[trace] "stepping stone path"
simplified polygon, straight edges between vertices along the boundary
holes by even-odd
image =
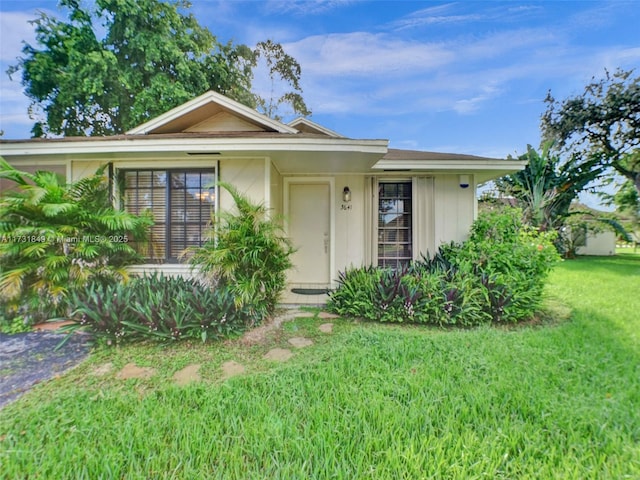
[[[302,348],[307,347],[313,345],[313,341],[310,339],[302,337],[293,337],[289,339],[288,338],[288,343],[297,348]]]
[[[222,373],[222,378],[227,379],[244,373],[246,369],[243,365],[237,362],[233,361],[228,361],[223,363],[221,367]]]
[[[331,334],[333,329],[334,324],[332,323],[325,323],[323,324],[322,324],[318,327],[320,331],[324,333]]]
[[[174,373],[173,378],[175,384],[179,386],[184,386],[190,383],[197,382],[201,380],[199,372],[201,365],[199,364],[192,364]]]
[[[269,333],[280,328],[283,323],[294,319],[302,315],[298,309],[292,309],[269,320],[262,325],[246,332],[239,342],[248,346],[264,343]]]
[[[281,362],[284,362],[290,359],[294,355],[289,349],[274,348],[267,352],[263,357],[264,359]]]
[[[294,319],[300,313],[294,311],[275,320],[268,325],[249,333],[254,335],[245,335],[243,343],[249,344],[263,342],[266,333],[280,327],[283,321]],[[115,377],[119,379],[147,379],[156,374],[156,369],[149,367],[140,367],[133,363],[129,363],[122,368]],[[182,386],[202,380],[199,372],[201,364],[192,364],[174,373],[173,380],[177,385]],[[227,379],[245,373],[245,366],[232,360],[221,364],[222,379]],[[273,361],[284,362],[290,359],[294,355],[290,349],[275,348],[268,351],[262,358]],[[287,342],[295,348],[304,348],[314,344],[313,340],[303,337],[291,337]],[[113,363],[107,363],[95,368],[91,374],[97,376],[105,376],[113,370]],[[320,331],[327,334],[333,333],[333,323],[325,323],[318,326]],[[320,312],[317,318],[326,319],[340,318],[339,316],[328,312]]]
[[[125,365],[121,371],[117,375],[117,379],[146,379],[152,377],[156,372],[155,368],[147,367],[140,367],[132,363],[130,363]]]

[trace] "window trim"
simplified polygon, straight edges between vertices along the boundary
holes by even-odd
[[[166,175],[166,185],[164,195],[165,217],[163,224],[165,233],[164,248],[164,256],[161,258],[153,258],[145,257],[145,262],[154,264],[179,264],[183,263],[178,258],[171,255],[172,243],[171,228],[174,223],[172,220],[171,197],[171,174],[179,173],[186,174],[190,173],[209,174],[213,174],[214,180],[213,188],[215,201],[213,207],[213,213],[217,215],[220,203],[219,186],[219,172],[218,161],[213,165],[199,166],[195,166],[184,168],[179,168],[129,165],[120,167],[116,169],[116,177],[118,180],[118,197],[119,208],[125,210],[125,203],[124,196],[126,188],[124,182],[124,177],[127,172],[164,172]],[[175,222],[175,225],[182,225],[186,228],[187,222]],[[202,233],[204,223],[199,223],[200,224]],[[201,190],[204,185],[200,185]],[[187,188],[183,189],[186,193]],[[135,189],[138,190],[138,184]],[[202,222],[202,213],[200,213],[201,217]]]
[[[415,259],[416,233],[415,223],[416,203],[416,177],[374,177],[372,187],[372,234],[371,243],[372,263],[378,267],[381,260],[379,249],[379,234],[380,230],[379,223],[379,207],[380,203],[379,190],[380,184],[388,183],[407,184],[411,185],[411,193],[410,202],[411,208],[410,215],[411,221],[409,238],[409,242],[405,242],[410,246],[411,255],[408,261]]]

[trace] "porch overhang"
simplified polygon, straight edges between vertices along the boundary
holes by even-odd
[[[478,184],[524,169],[527,163],[525,160],[500,159],[461,154],[418,151],[394,149],[389,149],[387,154],[372,166],[372,170],[377,171],[417,173],[428,175],[433,174],[473,174]]]

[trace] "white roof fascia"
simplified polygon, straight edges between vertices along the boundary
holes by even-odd
[[[214,91],[208,91],[202,95],[182,104],[155,118],[126,132],[126,134],[146,134],[210,102],[215,103],[227,110],[235,113],[247,119],[263,126],[281,133],[299,133],[294,128],[272,119],[242,104]]]
[[[304,124],[327,135],[331,137],[342,138],[346,138],[346,137],[336,132],[306,118],[302,117],[298,117],[287,124],[287,125],[295,128],[298,124]]]
[[[0,144],[0,156],[75,155],[159,152],[208,152],[220,150],[221,152],[244,151],[334,151],[379,153],[384,155],[387,151],[388,140],[359,140],[340,138],[275,138],[266,139],[260,138],[216,138],[193,138],[169,139],[165,138],[106,140],[79,141],[50,143],[46,142],[21,142]]]
[[[524,169],[528,162],[524,160],[502,160],[498,159],[492,160],[435,160],[387,160],[381,159],[371,168],[375,170],[433,170],[463,171],[480,170],[509,170],[518,171]]]

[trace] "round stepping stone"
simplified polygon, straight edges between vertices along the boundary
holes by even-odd
[[[289,339],[288,338],[288,343],[297,348],[302,348],[307,347],[313,345],[313,341],[310,339],[302,337],[293,337]]]
[[[286,361],[292,357],[293,353],[288,349],[274,348],[267,352],[263,357],[268,360],[270,360],[282,362]]]
[[[322,324],[318,327],[320,331],[324,333],[331,334],[333,329],[334,324],[332,323],[325,323],[323,324]]]
[[[322,311],[318,313],[318,318],[323,319],[335,319],[341,317],[338,315],[330,312]]]
[[[174,382],[179,386],[183,386],[193,382],[201,381],[201,378],[199,374],[200,364],[192,364],[174,373],[173,378]]]
[[[155,368],[147,367],[140,367],[132,363],[130,363],[125,365],[121,371],[117,375],[117,379],[146,379],[152,377],[156,372]]]
[[[223,378],[226,379],[238,375],[245,373],[245,367],[241,364],[237,362],[233,361],[228,361],[223,363],[221,367],[222,373]]]

